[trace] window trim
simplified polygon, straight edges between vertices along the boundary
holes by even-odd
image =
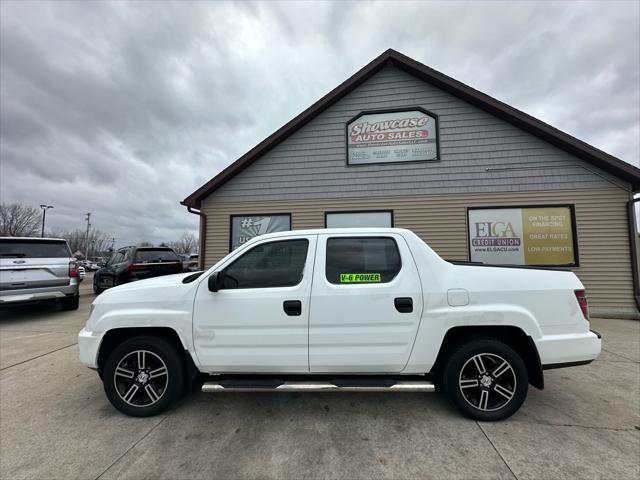
[[[342,235],[340,236],[327,236],[325,244],[324,273],[324,279],[328,284],[333,286],[378,285],[378,286],[392,283],[398,276],[401,273],[404,266],[402,256],[398,242],[396,238],[392,236],[380,235],[373,235],[369,236],[363,235]],[[328,242],[333,239],[388,239],[393,241],[397,251],[399,260],[400,267],[394,276],[387,282],[340,283],[334,283],[327,277]]]
[[[301,284],[305,277],[305,271],[308,261],[310,249],[309,250],[310,240],[306,237],[298,237],[296,238],[289,238],[268,240],[257,244],[251,247],[246,251],[241,253],[229,263],[223,267],[218,271],[220,275],[224,275],[224,272],[242,258],[256,248],[273,243],[297,241],[302,241],[306,242],[307,251],[304,264],[302,269],[301,276],[297,283],[285,286],[265,287],[260,287],[228,288],[222,288],[219,290],[238,290],[261,289],[284,288],[290,288],[295,287]]]
[[[473,262],[471,259],[471,238],[469,228],[469,212],[472,210],[487,210],[510,209],[518,208],[522,209],[529,208],[569,208],[571,216],[571,224],[573,239],[574,263],[570,264],[541,264],[521,265],[513,264],[510,266],[525,267],[568,268],[580,268],[580,262],[579,247],[575,204],[518,204],[516,205],[504,205],[474,206],[466,208],[466,220],[465,227],[467,239],[467,258],[469,262]],[[494,265],[508,267],[511,264],[496,264]],[[483,264],[486,265],[492,265],[494,264]]]
[[[327,225],[328,215],[333,214],[348,214],[371,213],[389,213],[391,220],[391,228],[394,228],[395,224],[394,211],[393,209],[381,209],[377,210],[355,210],[333,211],[324,211],[324,228],[328,228]],[[369,227],[372,228],[380,228],[378,227]],[[361,227],[364,228],[370,228],[368,227]]]
[[[291,212],[280,212],[278,213],[249,213],[231,214],[229,217],[229,238],[228,245],[229,253],[233,252],[232,246],[233,230],[233,219],[236,217],[241,217],[264,216],[289,216],[289,224],[290,230],[287,231],[292,231],[293,229],[292,215]]]

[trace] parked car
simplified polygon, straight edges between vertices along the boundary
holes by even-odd
[[[96,271],[93,280],[93,289],[96,294],[100,294],[106,289],[134,281],[165,275],[182,273],[182,261],[171,248],[163,247],[143,247],[129,246],[118,249],[108,261],[105,266]]]
[[[351,228],[282,232],[258,236],[225,257],[207,271],[160,278],[130,284],[105,293],[94,301],[90,317],[79,335],[80,362],[99,371],[108,398],[118,410],[130,415],[145,416],[161,413],[177,400],[186,389],[204,375],[203,392],[274,390],[281,391],[433,391],[437,386],[466,417],[486,421],[505,419],[518,410],[526,398],[529,383],[540,389],[544,388],[543,370],[589,363],[597,357],[601,348],[600,334],[590,331],[585,290],[578,278],[570,271],[453,264],[442,259],[416,235],[404,229]]]
[[[183,272],[193,272],[199,270],[198,259],[198,254],[179,254],[183,262]]]
[[[78,288],[79,278],[78,265],[72,256],[67,242],[63,239],[54,238],[0,237],[0,304],[10,304],[24,302],[44,301],[60,303],[64,310],[76,310],[79,305],[79,292]]]
[[[89,261],[85,264],[85,268],[90,271],[95,271],[99,269],[100,268],[98,264],[94,262],[90,261]]]

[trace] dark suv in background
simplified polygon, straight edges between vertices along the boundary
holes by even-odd
[[[93,281],[93,289],[96,294],[100,294],[106,289],[133,281],[159,276],[179,273],[183,271],[182,259],[169,247],[142,247],[130,246],[121,248],[115,251],[105,266],[96,271]]]

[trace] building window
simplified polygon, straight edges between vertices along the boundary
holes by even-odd
[[[393,211],[372,211],[350,212],[325,212],[325,228],[331,228],[380,227],[393,227]]]
[[[579,265],[575,218],[575,210],[573,205],[544,205],[538,206],[490,207],[472,207],[467,209],[469,257],[470,261],[488,264],[506,264],[517,265],[574,267]]]
[[[296,286],[302,279],[308,248],[308,240],[304,239],[295,240],[277,241],[259,244],[251,249],[222,271],[223,289],[267,288]]]
[[[398,274],[401,268],[400,255],[395,241],[391,238],[367,237],[344,237],[342,238],[331,238],[327,240],[325,273],[328,281],[333,284],[345,285],[368,283],[388,283]]]
[[[230,222],[230,251],[234,250],[253,238],[263,234],[291,230],[291,214],[262,214],[240,215],[232,215]]]

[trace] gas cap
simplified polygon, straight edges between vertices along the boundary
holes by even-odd
[[[448,304],[453,307],[460,306],[465,306],[469,304],[469,295],[467,289],[457,288],[447,290],[447,296]]]

